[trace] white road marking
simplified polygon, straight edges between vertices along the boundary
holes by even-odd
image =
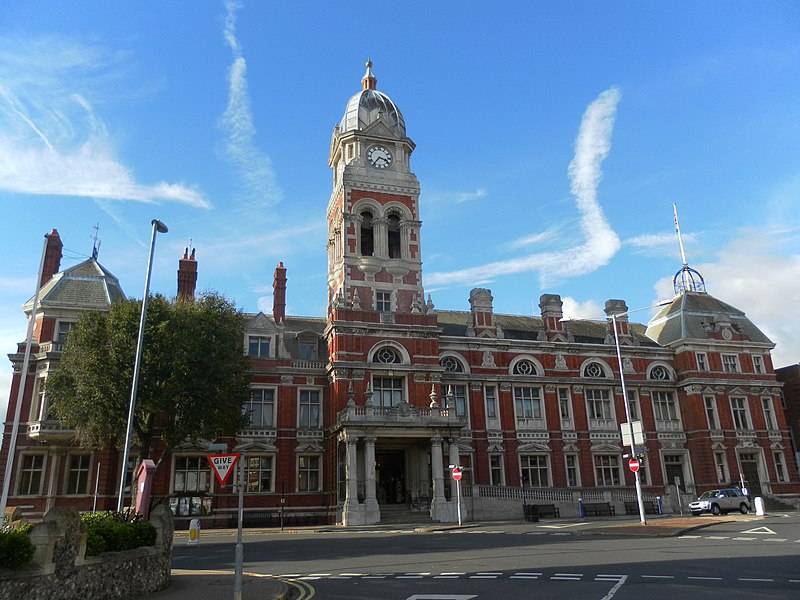
[[[721,540],[728,539],[729,536],[707,536],[706,539],[715,540]]]
[[[740,532],[742,533],[753,534],[759,534],[776,535],[776,532],[765,526],[763,526]]]
[[[751,541],[756,539],[757,538],[749,537],[734,537],[733,540],[736,541]]]
[[[642,578],[664,579],[674,579],[675,577],[676,576],[664,575],[641,575]]]
[[[695,576],[689,576],[688,579],[693,580],[710,580],[719,581],[723,579],[720,577],[715,577]]]
[[[774,579],[768,578],[739,578],[739,581],[758,582],[774,582]]]
[[[702,537],[703,536],[695,535],[683,535],[678,537],[680,538],[678,539],[698,539]]]
[[[611,600],[616,593],[627,580],[627,575],[625,575],[609,590],[608,594],[601,599],[603,600]]]

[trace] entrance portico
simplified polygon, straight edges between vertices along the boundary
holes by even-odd
[[[460,429],[466,425],[464,418],[456,417],[451,409],[421,408],[404,403],[391,408],[360,406],[349,406],[338,415],[338,423],[341,523],[346,526],[380,523],[380,505],[419,503],[426,498],[430,501],[430,516],[434,521],[452,522],[455,514],[455,491],[446,499],[444,481],[444,444],[449,444],[449,463],[458,463]]]

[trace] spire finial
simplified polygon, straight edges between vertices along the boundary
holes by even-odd
[[[97,260],[101,243],[99,239],[99,233],[100,227],[98,223],[92,227],[95,231],[93,236],[90,237],[93,241],[92,258]]]
[[[677,235],[682,261],[682,268],[677,272],[673,278],[673,282],[674,290],[676,295],[686,291],[699,292],[706,292],[705,283],[701,274],[697,271],[688,266],[686,257],[679,223],[676,203],[673,203],[673,210],[675,229]]]
[[[377,80],[372,72],[372,62],[370,58],[366,62],[366,71],[364,76],[362,79],[362,86],[363,90],[372,90],[376,89]]]

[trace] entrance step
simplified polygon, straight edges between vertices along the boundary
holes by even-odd
[[[412,510],[405,504],[380,504],[380,511],[381,517],[380,524],[430,524],[432,521],[428,511]]]

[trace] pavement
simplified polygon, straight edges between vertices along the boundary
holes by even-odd
[[[664,515],[665,516],[648,516],[646,524],[641,524],[638,517],[618,517],[583,519],[567,519],[549,520],[542,522],[565,524],[578,522],[583,525],[580,530],[572,530],[579,535],[598,535],[660,537],[672,537],[681,535],[687,532],[727,521],[742,520],[743,516],[731,517],[684,517]],[[233,594],[234,576],[231,571],[212,571],[172,569],[172,584],[168,589],[148,595],[147,600],[183,600],[196,598],[204,600],[229,600]],[[282,534],[296,534],[371,531],[395,531],[400,528],[421,532],[442,531],[483,527],[497,528],[507,525],[521,526],[521,521],[503,522],[471,522],[462,524],[384,525],[345,528],[334,526],[287,528]],[[304,592],[275,577],[245,572],[243,576],[242,599],[275,600],[287,600],[305,597]],[[175,531],[175,544],[183,544],[188,537],[187,531]],[[214,534],[235,537],[237,530],[213,530]],[[244,535],[259,533],[278,533],[275,529],[263,530],[245,530]],[[749,514],[745,519],[753,520],[762,518]],[[529,523],[533,528],[539,524]],[[204,535],[211,535],[209,530]]]

